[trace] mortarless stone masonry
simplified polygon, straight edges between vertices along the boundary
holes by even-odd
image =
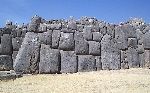
[[[10,70],[14,69],[16,72],[29,73],[74,73],[82,71],[84,72],[88,71],[103,70],[115,70],[141,67],[144,68],[150,68],[150,25],[146,23],[142,20],[137,18],[131,19],[129,21],[119,24],[110,24],[106,22],[98,20],[95,18],[83,17],[79,20],[72,19],[66,20],[61,19],[57,20],[46,20],[38,16],[34,16],[29,24],[25,24],[18,26],[9,21],[4,28],[0,28],[0,70]]]

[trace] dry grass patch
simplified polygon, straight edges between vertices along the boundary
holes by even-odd
[[[56,74],[50,75],[52,74],[40,75],[28,75],[21,78],[19,78],[13,81],[14,80],[6,81],[0,81],[0,93],[150,93],[150,70],[148,69],[131,69],[127,70],[109,71],[85,72],[83,73],[67,74]]]

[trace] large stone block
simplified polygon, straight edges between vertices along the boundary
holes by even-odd
[[[91,27],[86,27],[83,29],[83,33],[84,39],[85,39],[89,41],[92,40],[92,32]]]
[[[146,32],[143,36],[143,41],[144,49],[149,49],[150,51],[150,31]]]
[[[39,71],[39,73],[42,73],[40,74],[45,73],[53,73],[51,74],[55,73],[59,73],[60,71],[60,53],[58,49],[51,49],[49,45],[42,45],[44,44],[41,45],[40,56]]]
[[[17,38],[12,38],[13,51],[18,51],[21,46],[23,39],[22,37],[15,37]]]
[[[128,47],[135,48],[137,48],[137,39],[135,38],[128,38]]]
[[[101,60],[101,56],[95,56],[96,63],[96,67],[97,71],[100,70],[102,70],[102,65]]]
[[[52,37],[52,48],[57,49],[59,45],[60,36],[61,34],[60,30],[53,30]]]
[[[145,64],[144,53],[143,54],[139,54],[139,61],[141,69],[142,68],[146,66],[144,66]]]
[[[48,30],[47,32],[39,33],[38,32],[39,40],[40,44],[43,44],[50,45],[51,48],[52,42],[52,30]]]
[[[82,55],[89,54],[89,45],[87,41],[83,39],[84,40],[81,40],[75,41],[75,51],[77,55]]]
[[[101,52],[101,50],[100,43],[98,42],[92,41],[88,41],[89,45],[89,54],[91,55],[100,56]]]
[[[12,57],[13,61],[13,65],[14,64],[16,57],[18,53],[18,51],[13,51]]]
[[[117,41],[119,49],[124,50],[128,48],[128,45],[127,36],[125,32],[124,33],[120,26],[118,27],[116,27],[115,32],[115,40]]]
[[[62,50],[67,50],[71,51],[75,49],[74,48],[75,46],[73,33],[61,33],[61,35],[59,43],[59,49]]]
[[[116,70],[120,69],[120,54],[119,50],[118,45],[114,39],[112,39],[110,35],[106,34],[103,38],[101,42],[101,55],[102,69],[107,70]]]
[[[96,66],[95,57],[91,55],[78,55],[78,71],[81,72],[95,71],[96,70]]]
[[[11,56],[7,55],[0,55],[0,71],[7,70],[12,70],[13,68],[13,61]]]
[[[93,32],[93,41],[101,42],[103,35],[99,32]]]
[[[1,36],[1,53],[0,54],[5,55],[11,55],[13,51],[11,50],[13,50],[12,43],[12,39],[10,35],[8,34],[3,34],[3,36]]]
[[[68,29],[76,30],[77,29],[77,25],[76,22],[72,21],[69,21],[68,24]]]
[[[38,36],[37,34],[32,32],[28,32],[25,37],[23,41],[20,49],[19,50],[14,63],[14,69],[16,72],[29,73],[38,73],[38,69],[39,57],[40,45],[38,40]]]
[[[139,62],[139,57],[137,49],[136,49],[129,47],[127,51],[127,56],[129,67],[130,68],[134,68],[139,67],[140,63]]]
[[[138,45],[138,48],[137,49],[139,54],[143,54],[144,52],[144,46],[142,45]]]
[[[145,50],[144,55],[144,67],[146,68],[150,68],[150,50]]]
[[[61,73],[73,73],[77,72],[78,67],[77,69],[78,66],[77,65],[77,57],[74,51],[61,51]]]

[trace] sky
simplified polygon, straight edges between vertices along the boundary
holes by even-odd
[[[150,0],[0,0],[0,27],[4,27],[7,20],[11,20],[14,23],[22,24],[23,23],[28,23],[32,17],[32,16],[37,15],[48,20],[51,19],[59,19],[64,18],[62,19],[67,19],[71,16],[74,16],[75,19],[78,19],[82,17],[82,16],[95,17],[100,20],[103,20],[110,23],[118,23],[127,21],[129,18],[133,17],[142,18],[148,23],[150,23]]]

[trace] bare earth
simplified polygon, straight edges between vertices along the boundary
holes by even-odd
[[[87,72],[71,74],[58,74],[50,75],[52,74],[36,75],[27,75],[21,78],[15,80],[5,81],[0,81],[0,93],[150,93],[150,70],[148,69],[130,69],[128,70],[108,71]]]

